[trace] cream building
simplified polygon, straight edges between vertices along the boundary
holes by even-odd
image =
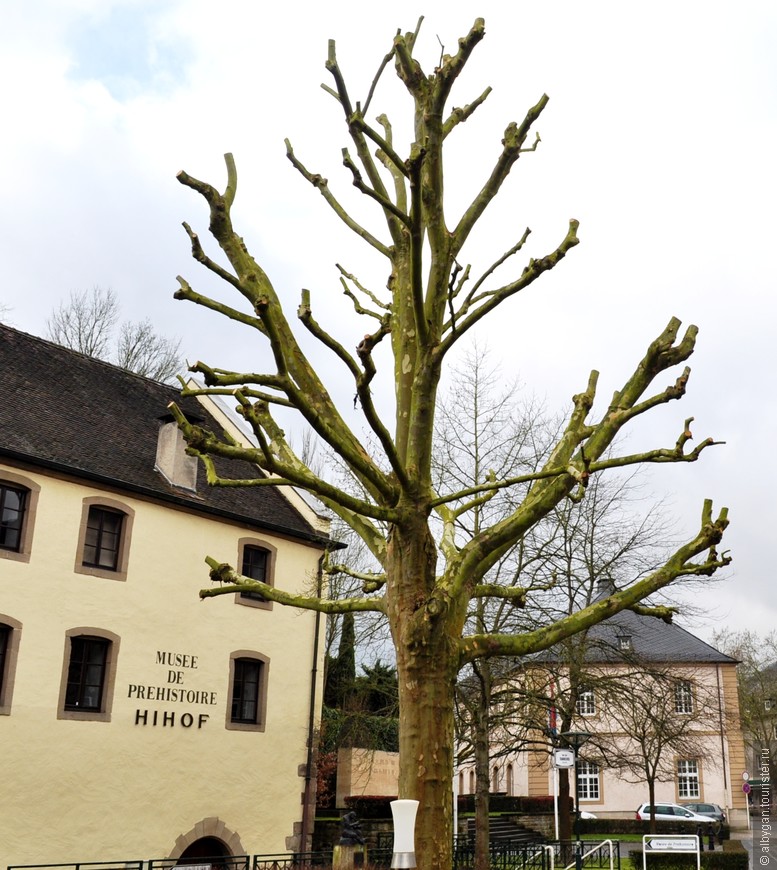
[[[183,446],[166,408],[178,391],[0,325],[0,360],[5,388],[0,406],[0,739],[3,788],[0,797],[0,866],[274,853],[304,847],[311,837],[314,778],[309,750],[311,730],[319,714],[322,655],[316,615],[233,594],[200,602],[197,590],[210,584],[204,558],[207,554],[291,592],[312,587],[328,540],[326,525],[299,497],[271,488],[209,489]],[[187,399],[180,405],[189,418],[237,430],[216,403]],[[257,476],[256,470],[246,466],[237,474]]]
[[[580,751],[578,770],[580,809],[601,817],[634,817],[637,806],[649,800],[648,786],[639,771],[625,769],[621,762],[626,749],[633,754],[651,738],[637,736],[648,721],[647,730],[663,727],[665,737],[674,735],[662,752],[655,797],[657,803],[715,802],[725,809],[733,826],[748,827],[742,774],[747,768],[739,711],[736,662],[681,627],[650,616],[624,611],[589,630],[583,669],[591,684],[582,683],[570,701],[569,681],[563,659],[553,649],[532,659],[531,665],[513,673],[512,679],[530,682],[536,695],[545,698],[543,709],[529,716],[526,728],[492,747],[491,793],[545,797],[555,794],[555,774],[551,761],[552,744],[563,745],[558,734],[565,705],[571,704],[571,730],[594,735]],[[475,792],[475,771],[470,763],[458,767],[456,789],[460,795]],[[570,772],[570,795],[574,795],[574,779]],[[545,727],[539,730],[531,726],[540,720]]]

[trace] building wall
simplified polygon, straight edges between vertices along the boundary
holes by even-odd
[[[14,469],[41,486],[29,563],[0,558],[0,621],[6,616],[22,625],[9,715],[0,716],[3,786],[0,792],[0,865],[172,857],[198,835],[215,835],[244,854],[282,852],[300,821],[312,673],[314,614],[278,606],[265,609],[238,604],[233,594],[200,602],[197,590],[210,584],[205,555],[236,564],[239,538],[250,537],[277,549],[274,584],[291,592],[311,588],[321,551],[314,547],[117,493],[109,493],[134,512],[126,581],[75,573],[83,498],[106,495],[98,488],[26,470]],[[120,638],[110,722],[58,719],[67,630],[84,627],[109,631]],[[230,654],[242,649],[268,657],[266,723],[263,731],[227,730]],[[180,701],[147,700],[148,686],[198,693]]]
[[[656,800],[681,803],[695,800],[716,803],[727,809],[732,824],[747,825],[741,774],[746,768],[744,744],[739,719],[736,666],[732,664],[678,665],[673,671],[679,679],[687,679],[693,684],[695,711],[692,729],[697,743],[692,757],[697,761],[699,776],[699,798],[680,797],[676,770],[679,754],[670,749],[665,751],[662,762],[674,772],[656,782]],[[548,763],[550,743],[544,748],[508,754],[491,763],[492,790],[515,795],[541,796],[554,794],[554,773]],[[599,796],[594,799],[581,798],[581,808],[602,817],[632,817],[639,804],[649,800],[647,785],[639,775],[608,768],[602,763],[599,775]],[[594,715],[578,717],[573,728],[608,735],[613,741],[625,743],[626,738],[605,698],[599,698]],[[457,787],[460,794],[472,792],[471,765],[462,765],[457,772]],[[574,779],[570,771],[570,792],[574,795]],[[507,776],[508,765],[512,765],[512,777]],[[585,746],[580,758],[586,760]],[[498,788],[492,787],[496,777]],[[540,742],[547,739],[538,734]],[[588,758],[597,753],[589,751]]]

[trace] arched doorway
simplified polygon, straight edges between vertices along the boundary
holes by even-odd
[[[227,858],[246,855],[247,853],[238,834],[227,826],[225,822],[217,817],[210,817],[201,820],[187,832],[179,835],[168,857],[181,865],[205,863],[201,858]]]
[[[224,843],[219,839],[215,837],[202,837],[189,845],[180,856],[177,861],[178,865],[193,864],[200,863],[200,859],[209,858],[217,858],[232,857],[231,853]]]

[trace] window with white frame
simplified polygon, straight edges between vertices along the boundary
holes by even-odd
[[[593,689],[584,686],[579,692],[576,702],[576,710],[578,715],[583,716],[592,716],[596,714],[596,703]]]
[[[700,798],[700,785],[698,763],[696,759],[681,759],[677,761],[677,786],[679,800]]]
[[[679,714],[689,714],[693,713],[693,695],[691,681],[684,680],[676,682],[675,689],[675,711]]]
[[[600,799],[600,770],[598,765],[592,762],[579,761],[577,768],[577,787],[580,801],[595,801]]]

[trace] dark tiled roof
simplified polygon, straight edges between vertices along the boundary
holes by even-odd
[[[172,486],[154,468],[160,421],[168,415],[167,406],[174,399],[186,414],[218,432],[220,428],[195,398],[182,399],[177,388],[134,375],[122,369],[0,324],[0,455],[43,466],[165,501],[172,501],[198,511],[222,515],[255,528],[272,530],[319,542],[323,538],[279,491],[271,487],[209,488],[200,469],[196,494]],[[246,463],[231,465],[224,477],[257,477],[257,469]]]
[[[585,660],[590,663],[611,662],[696,663],[737,663],[736,659],[722,653],[675,623],[668,624],[659,618],[624,610],[590,628],[587,633],[585,645]],[[551,648],[537,656],[540,661],[563,661],[568,653],[560,649]],[[601,583],[593,602],[604,599],[617,590],[612,584]],[[629,648],[624,650],[621,646],[621,638],[629,638]]]
[[[658,618],[636,614],[631,611],[622,611],[589,630],[588,636],[592,643],[586,657],[591,662],[623,660],[626,656],[638,661],[676,663],[735,663],[736,660],[720,652],[679,625],[667,623]],[[619,638],[624,636],[631,639],[632,652],[626,653],[619,651]]]

